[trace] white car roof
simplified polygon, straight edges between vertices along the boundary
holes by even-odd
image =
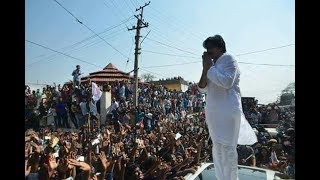
[[[238,165],[238,168],[241,169],[241,168],[253,170],[263,172],[267,173],[266,174],[266,180],[274,180],[275,178],[275,174],[280,172],[261,168],[246,166]],[[200,174],[208,167],[214,164],[212,163],[202,163],[201,166],[199,166],[197,171],[193,174],[190,173],[184,177],[185,179],[186,180],[192,180],[196,179],[199,175]]]

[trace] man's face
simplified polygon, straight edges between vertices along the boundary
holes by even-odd
[[[209,55],[212,59],[217,59],[217,58],[221,52],[222,51],[218,48],[213,46],[208,46],[207,51]]]

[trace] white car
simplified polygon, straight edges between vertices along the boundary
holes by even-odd
[[[274,180],[281,179],[281,173],[279,172],[266,169],[259,168],[246,166],[238,165],[238,172],[239,180]],[[189,174],[185,176],[185,180],[217,180],[216,176],[215,175],[215,171],[213,163],[202,163],[200,167],[198,167],[198,170],[193,174]]]

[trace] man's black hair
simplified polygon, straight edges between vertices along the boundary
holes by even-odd
[[[203,42],[203,47],[206,49],[211,46],[212,48],[212,46],[215,47],[222,49],[222,50],[225,54],[226,50],[226,47],[225,42],[222,37],[223,36],[217,35],[209,37]]]

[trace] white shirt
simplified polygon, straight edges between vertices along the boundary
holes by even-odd
[[[125,86],[124,85],[119,89],[119,93],[120,97],[125,97]]]
[[[81,102],[80,105],[81,111],[83,115],[86,115],[88,112],[86,105],[86,102]]]
[[[168,119],[171,123],[174,119],[174,114],[172,112],[168,114]]]
[[[112,104],[111,109],[111,111],[117,109],[119,107],[119,103],[116,101]]]
[[[242,110],[240,88],[239,89],[240,73],[236,60],[230,55],[225,53],[220,57],[218,59],[214,65],[208,70],[207,77],[207,86],[204,88],[197,87],[201,93],[207,92],[206,103],[206,121],[212,140],[225,145],[234,146],[238,144],[243,145],[251,145],[257,142],[257,138],[252,128],[245,118]]]
[[[186,114],[187,113],[183,110],[182,109],[181,114],[182,118],[185,118]]]
[[[170,108],[171,106],[171,101],[167,99],[165,101],[165,106],[166,108]]]
[[[272,151],[271,153],[271,157],[272,163],[279,163],[279,161],[275,152],[276,151]]]
[[[96,101],[92,102],[92,99],[89,104],[90,111],[95,117],[97,114],[97,110]]]

